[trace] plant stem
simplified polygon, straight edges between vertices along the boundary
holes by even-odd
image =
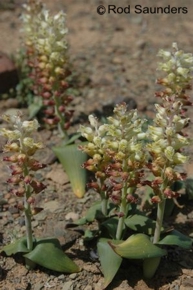
[[[122,196],[120,208],[121,217],[119,217],[117,229],[116,234],[116,239],[119,240],[121,239],[124,226],[124,222],[126,215],[127,207],[126,198],[127,190],[127,186],[125,186],[122,190]]]
[[[27,186],[26,187],[26,193],[24,199],[25,216],[26,233],[27,243],[27,247],[29,251],[32,251],[33,247],[33,238],[32,231],[31,216],[31,212],[30,205],[27,201],[30,195],[30,189],[29,185]]]
[[[166,199],[163,199],[159,204],[158,202],[157,213],[156,225],[155,229],[153,241],[154,244],[159,242],[160,238],[161,229],[162,227],[164,214]]]
[[[58,129],[64,139],[67,140],[69,139],[68,135],[65,129],[65,120],[59,109],[60,103],[59,104],[59,99],[56,97],[54,97],[55,105],[55,115],[59,118]]]
[[[107,210],[108,202],[107,193],[103,191],[100,192],[101,200],[101,210],[103,215],[106,216],[107,216]],[[103,182],[100,180],[97,181],[101,184]]]

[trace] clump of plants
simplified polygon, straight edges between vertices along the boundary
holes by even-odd
[[[34,267],[37,264],[49,269],[57,271],[70,273],[79,271],[78,266],[69,258],[62,251],[59,241],[55,238],[47,237],[49,238],[38,238],[33,236],[32,222],[31,222],[33,215],[37,214],[41,209],[35,206],[36,195],[41,193],[46,187],[43,183],[36,179],[35,174],[36,171],[45,167],[45,164],[42,164],[34,158],[35,152],[43,147],[43,143],[34,141],[33,133],[37,131],[39,125],[36,119],[29,121],[22,121],[22,116],[20,112],[15,116],[5,115],[3,116],[3,120],[9,123],[10,127],[9,129],[5,128],[0,128],[0,135],[7,138],[7,143],[3,149],[6,154],[2,161],[8,162],[11,176],[7,181],[10,186],[10,192],[19,199],[18,206],[21,211],[23,211],[25,218],[26,236],[4,247],[1,251],[2,252],[9,256],[17,253],[21,253],[25,259],[26,265],[29,269]]]
[[[37,0],[30,0],[24,6],[24,11],[22,15],[23,29],[23,42],[24,46],[19,55],[17,62],[20,68],[21,80],[17,88],[18,95],[28,91],[27,98],[29,107],[29,118],[33,117],[40,111],[39,116],[48,129],[58,128],[58,131],[61,137],[61,145],[53,148],[54,153],[62,164],[69,177],[74,193],[79,197],[83,196],[85,192],[86,174],[85,170],[81,168],[80,164],[86,160],[86,154],[81,154],[77,149],[75,142],[80,136],[80,134],[73,134],[70,136],[68,132],[74,112],[71,105],[73,98],[68,91],[68,78],[70,74],[69,67],[68,46],[66,38],[68,30],[66,24],[66,15],[62,10],[53,17],[43,4]]]
[[[99,227],[97,232],[85,231],[85,238],[90,239],[94,237],[98,238],[97,248],[105,281],[104,288],[111,282],[119,268],[123,258],[140,260],[143,268],[144,277],[151,278],[159,265],[161,257],[167,254],[165,245],[179,246],[186,249],[190,248],[193,240],[174,229],[169,230],[164,227],[163,219],[167,200],[173,200],[177,205],[178,191],[172,187],[176,182],[183,181],[186,176],[181,165],[186,164],[188,157],[183,149],[190,143],[186,130],[191,120],[186,115],[188,106],[193,105],[187,93],[191,88],[190,82],[192,78],[191,73],[193,69],[193,56],[178,49],[177,44],[173,43],[172,51],[160,50],[158,55],[163,59],[157,67],[165,73],[164,77],[158,79],[157,83],[162,85],[165,89],[155,94],[160,100],[159,104],[155,104],[156,114],[152,125],[144,126],[145,120],[138,117],[137,110],[128,111],[125,103],[116,105],[113,116],[107,118],[107,123],[100,125],[94,116],[89,115],[90,126],[81,126],[80,130],[83,137],[89,142],[79,148],[88,154],[89,158],[82,166],[88,170],[94,173],[95,179],[87,185],[99,195],[100,200],[90,208],[85,217],[79,220],[76,224],[89,223],[97,219]],[[157,207],[157,213],[155,221],[140,210],[141,197],[138,188],[146,185],[144,192],[150,187],[152,193],[149,201]]]

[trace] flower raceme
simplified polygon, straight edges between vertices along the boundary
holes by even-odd
[[[29,199],[31,204],[32,202],[31,196],[34,192],[36,194],[40,192],[45,189],[45,185],[34,178],[34,172],[45,167],[45,165],[34,159],[33,156],[37,150],[43,148],[43,144],[40,142],[35,142],[32,136],[33,133],[36,132],[39,126],[37,120],[27,121],[22,121],[22,115],[19,111],[18,114],[14,116],[6,115],[2,116],[3,120],[9,123],[12,129],[0,128],[0,135],[8,139],[7,144],[3,147],[4,152],[10,154],[3,158],[3,160],[12,164],[9,167],[11,173],[11,177],[6,181],[14,186],[13,187],[10,192],[19,197],[26,197],[26,205]],[[26,206],[24,202],[24,211]],[[33,203],[36,201],[33,199]]]
[[[159,92],[155,95],[161,99],[161,104],[156,104],[155,107],[157,112],[152,126],[148,126],[147,135],[149,142],[146,147],[151,157],[151,161],[148,165],[151,172],[157,177],[161,177],[163,181],[162,184],[158,185],[155,191],[154,187],[154,193],[160,197],[157,200],[161,201],[166,198],[172,198],[176,196],[172,191],[168,189],[172,184],[175,181],[184,179],[184,173],[180,173],[176,170],[176,166],[183,165],[188,161],[188,157],[182,152],[185,146],[189,145],[190,141],[186,134],[184,133],[183,129],[189,126],[190,118],[186,117],[185,114],[188,106],[192,105],[190,98],[186,93],[186,90],[191,88],[190,81],[192,77],[191,73],[193,70],[193,58],[192,54],[186,53],[178,49],[177,44],[174,43],[172,52],[161,50],[158,54],[158,56],[162,57],[163,61],[159,63],[159,70],[162,70],[167,75],[163,78],[158,80],[158,83],[163,85],[166,90]],[[155,198],[154,196],[153,201],[154,203]]]
[[[89,115],[89,119],[91,127],[80,126],[81,135],[88,140],[87,144],[79,147],[91,157],[83,166],[90,171],[94,172],[96,177],[97,183],[94,182],[89,185],[100,193],[106,192],[106,198],[110,198],[114,203],[119,204],[122,198],[121,195],[123,188],[135,188],[140,183],[140,179],[143,174],[142,169],[147,160],[147,155],[143,149],[143,139],[145,138],[145,134],[142,130],[142,126],[145,121],[143,121],[138,117],[136,109],[128,112],[126,103],[121,103],[115,107],[113,116],[107,118],[108,123],[106,124],[99,125],[97,120],[93,115]],[[124,198],[126,198],[128,194],[126,189]],[[128,200],[132,200],[129,197]]]
[[[61,11],[54,16],[51,16],[49,12],[42,3],[38,1],[30,0],[28,4],[24,5],[25,11],[22,16],[25,44],[27,52],[28,64],[31,68],[31,72],[30,77],[33,83],[33,91],[36,96],[41,96],[43,100],[43,104],[45,107],[44,113],[46,116],[43,120],[51,127],[58,124],[60,131],[64,133],[69,127],[73,112],[68,106],[72,101],[72,97],[67,94],[66,91],[68,84],[65,80],[69,73],[67,66],[68,61],[67,50],[67,44],[66,37],[68,30],[66,26],[66,14]]]

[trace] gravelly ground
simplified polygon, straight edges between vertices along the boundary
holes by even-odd
[[[131,98],[136,102],[140,113],[153,118],[155,98],[154,98],[157,61],[156,55],[160,48],[170,48],[172,43],[176,41],[181,49],[192,53],[193,41],[193,23],[192,19],[193,7],[193,2],[177,0],[170,5],[175,7],[186,6],[189,14],[136,14],[132,8],[130,14],[113,14],[97,15],[96,8],[102,1],[69,0],[44,1],[53,12],[63,9],[66,11],[69,30],[69,48],[74,74],[74,86],[77,90],[77,97],[75,101],[77,111],[76,118],[80,122],[78,116],[82,113],[87,114],[95,110],[101,110],[105,104],[116,102],[125,97]],[[66,230],[65,225],[69,217],[77,218],[83,214],[95,198],[88,192],[83,200],[77,200],[72,193],[67,177],[60,165],[54,158],[50,146],[60,141],[54,132],[42,131],[41,136],[46,146],[41,156],[42,160],[51,164],[41,172],[41,177],[47,184],[47,190],[39,197],[38,204],[47,208],[33,220],[36,235],[57,235],[63,245],[70,245],[66,252],[84,269],[79,273],[68,275],[56,273],[39,268],[28,273],[20,259],[5,258],[1,257],[0,264],[2,268],[0,272],[0,289],[30,289],[37,290],[41,289],[86,290],[101,290],[103,280],[98,260],[93,261],[90,256],[92,245],[85,247],[81,235],[76,232]],[[172,258],[162,261],[158,273],[152,281],[143,281],[140,268],[131,264],[121,268],[114,281],[107,289],[133,289],[137,290],[156,289],[164,290],[168,289],[183,290],[193,289],[193,252],[178,250]],[[22,215],[14,207],[15,199],[8,194],[6,181],[7,175],[5,165],[0,163],[1,196],[7,200],[0,214],[0,232],[2,236],[1,240],[3,244],[10,241],[24,232],[25,228]],[[7,1],[7,5],[0,5],[0,31],[1,39],[0,50],[5,52],[14,54],[20,43],[20,21],[18,17],[21,11],[21,0]],[[193,205],[191,201],[186,207],[168,220],[168,224],[174,223],[183,233],[192,234],[193,216]],[[1,100],[0,105],[0,113],[5,111],[15,106],[15,102]],[[153,6],[154,1],[148,0],[144,1],[138,0],[137,4],[145,6]],[[130,5],[133,9],[133,1],[122,0],[121,6]],[[156,1],[157,5],[164,7],[168,5],[169,1]],[[189,177],[193,176],[191,161],[187,168]],[[118,1],[111,0],[109,4],[118,5]],[[106,7],[109,2],[103,1]]]

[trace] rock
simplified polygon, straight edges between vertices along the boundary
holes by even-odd
[[[93,289],[91,285],[87,285],[84,290],[92,290]]]
[[[0,94],[7,93],[8,93],[10,89],[15,87],[18,84],[19,80],[17,70],[14,64],[11,60],[5,53],[1,52],[0,53],[0,85],[1,83],[0,90]]]
[[[63,168],[58,165],[59,166],[54,166],[54,168],[49,172],[48,173],[46,176],[46,178],[50,179],[56,183],[62,185],[68,182],[69,180],[68,176],[67,175],[64,171]]]
[[[77,277],[77,273],[73,273],[69,275],[69,278],[73,280]]]
[[[73,282],[71,281],[67,281],[69,282],[65,282],[63,285],[63,286],[62,290],[73,290],[74,289],[73,284]]]
[[[56,213],[63,212],[64,208],[65,208],[65,204],[63,204],[60,202],[56,200],[52,200],[47,202],[44,204],[44,209],[45,211],[48,210],[53,213]]]
[[[189,290],[193,289],[193,278],[188,278],[183,281],[181,287],[180,285],[180,290]]]
[[[67,215],[66,213],[65,220],[69,221],[70,220],[74,221],[79,219],[79,214],[78,214],[74,212],[69,212]]]
[[[117,56],[116,56],[112,59],[112,63],[115,64],[122,64],[123,62],[121,58]]]
[[[40,290],[44,288],[44,283],[36,283],[34,286],[34,290]]]

